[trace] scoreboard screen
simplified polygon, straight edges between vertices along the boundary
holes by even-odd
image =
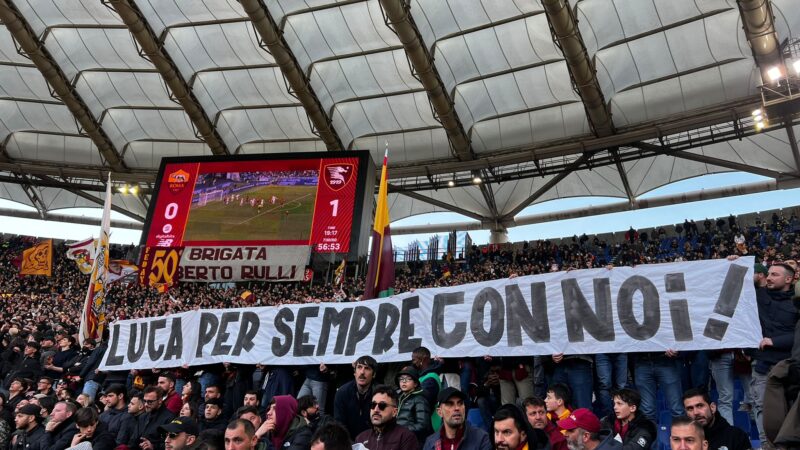
[[[360,226],[366,215],[364,209],[371,205],[374,182],[374,167],[368,152],[364,151],[255,155],[223,157],[163,158],[141,243],[149,247],[249,246],[308,245],[317,253],[348,253],[362,231]]]

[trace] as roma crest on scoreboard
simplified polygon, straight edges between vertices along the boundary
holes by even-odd
[[[189,183],[191,176],[188,172],[182,169],[178,169],[168,175],[168,187],[170,191],[174,194],[176,194],[183,190]]]
[[[345,163],[341,163],[337,164],[333,164],[325,165],[322,172],[323,177],[326,186],[335,191],[341,190],[342,189],[349,184],[355,172],[355,168],[353,164]]]

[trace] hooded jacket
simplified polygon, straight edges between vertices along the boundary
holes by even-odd
[[[628,430],[622,442],[622,450],[649,450],[651,446],[657,439],[657,430],[656,425],[642,414],[638,410],[628,425]],[[604,418],[601,422],[603,428],[610,430],[612,438],[616,435],[615,428],[616,417],[613,414]]]
[[[273,448],[277,450],[281,449],[285,440],[289,433],[290,427],[296,416],[298,407],[296,399],[289,395],[280,395],[274,397],[275,407],[275,429],[272,433],[271,440]]]

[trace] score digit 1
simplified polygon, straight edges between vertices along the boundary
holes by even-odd
[[[329,202],[329,203],[332,207],[332,212],[331,216],[334,217],[336,217],[338,213],[338,209],[339,201],[340,200],[336,199]]]

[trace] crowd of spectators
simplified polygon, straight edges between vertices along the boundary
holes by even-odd
[[[733,217],[696,224],[688,220],[673,227],[640,232],[631,228],[620,243],[584,235],[556,241],[541,240],[508,245],[474,246],[457,255],[429,261],[410,261],[397,267],[395,291],[470,283],[519,275],[597,267],[755,255],[759,310],[764,337],[761,349],[746,354],[740,350],[583,355],[538,357],[439,359],[421,346],[405,364],[377,364],[371,357],[361,357],[350,366],[329,367],[324,364],[299,367],[225,364],[105,373],[97,369],[107,341],[77,343],[76,334],[88,280],[65,255],[64,244],[54,245],[53,277],[18,277],[20,252],[36,241],[30,237],[4,236],[0,242],[0,295],[5,306],[0,310],[0,448],[63,450],[89,441],[94,448],[164,449],[205,448],[317,449],[354,441],[372,450],[439,450],[443,447],[488,450],[493,440],[497,449],[545,448],[579,450],[615,446],[619,440],[625,450],[647,449],[658,445],[656,424],[663,425],[660,409],[672,416],[688,415],[693,421],[674,420],[672,429],[683,427],[728,450],[751,448],[746,433],[733,427],[735,408],[748,411],[757,425],[759,442],[766,448],[771,445],[764,427],[764,389],[770,369],[791,355],[797,312],[791,302],[800,247],[798,218],[777,214],[742,225]],[[328,301],[359,301],[364,280],[349,280],[342,287],[321,283],[247,283],[250,298],[239,296],[245,286],[178,284],[165,293],[120,281],[111,287],[106,304],[108,320],[158,316],[199,308],[220,308]],[[114,247],[111,258],[130,256],[131,247]],[[734,379],[742,380],[744,396],[734,401]],[[235,439],[251,443],[252,447],[229,446]],[[793,365],[789,374],[800,375]]]

